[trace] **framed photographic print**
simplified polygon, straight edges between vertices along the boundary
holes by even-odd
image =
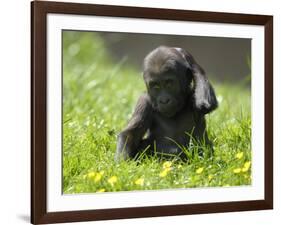
[[[31,222],[35,224],[145,217],[269,209],[273,208],[273,16],[148,8],[36,1],[31,3],[31,113]]]

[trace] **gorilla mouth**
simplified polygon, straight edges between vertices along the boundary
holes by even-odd
[[[159,107],[159,110],[161,114],[167,117],[171,117],[175,115],[177,111],[178,111],[176,107]]]
[[[184,104],[180,104],[178,101],[177,103],[175,103],[171,105],[167,106],[163,106],[159,105],[158,108],[159,112],[163,115],[167,117],[172,117],[176,115],[177,113],[178,112],[183,108]]]

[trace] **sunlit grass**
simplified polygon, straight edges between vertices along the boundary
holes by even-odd
[[[189,162],[183,162],[179,160],[164,161],[154,156],[150,157],[143,156],[139,161],[124,161],[116,164],[113,160],[116,146],[116,136],[126,124],[130,116],[138,98],[145,89],[140,72],[131,67],[125,58],[121,58],[117,64],[111,61],[102,39],[90,33],[65,32],[64,35],[63,62],[64,69],[63,74],[63,189],[65,193],[79,193],[142,190],[201,187],[245,185],[251,184],[251,127],[250,94],[249,89],[240,85],[230,84],[224,84],[212,81],[220,104],[218,109],[206,117],[209,135],[214,144],[214,155],[207,157],[201,157],[196,150],[199,146],[192,146],[196,154],[191,155]]]

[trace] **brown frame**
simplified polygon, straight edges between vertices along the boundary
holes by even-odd
[[[252,210],[273,209],[273,16],[226,13],[194,11],[148,8],[115,6],[71,3],[53,2],[36,1],[31,3],[31,222],[34,224],[66,222],[131,218],[180,215]],[[170,20],[195,21],[221,23],[239,24],[262,25],[265,29],[265,87],[265,157],[264,161],[265,165],[265,199],[248,201],[176,205],[143,207],[125,208],[56,212],[47,213],[46,206],[47,195],[46,168],[47,135],[46,132],[47,126],[46,83],[47,79],[46,74],[46,53],[47,49],[46,42],[46,18],[48,13],[73,14],[140,18]]]

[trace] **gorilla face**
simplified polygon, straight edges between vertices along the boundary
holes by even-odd
[[[162,47],[163,48],[159,48],[152,52],[146,57],[144,65],[144,79],[147,89],[149,95],[154,109],[163,115],[167,117],[171,117],[173,116],[184,107],[186,98],[191,92],[192,73],[187,63],[175,49]]]

